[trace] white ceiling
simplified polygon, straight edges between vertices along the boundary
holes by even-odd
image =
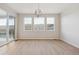
[[[0,16],[6,16],[8,14],[5,12],[6,11],[0,8]]]
[[[43,11],[41,12],[45,14],[46,13],[60,13],[66,10],[67,9],[73,7],[71,8],[78,7],[79,5],[79,4],[75,3],[76,4],[71,3],[73,4],[69,3],[40,3],[39,6],[40,4],[40,9]],[[37,9],[37,4],[35,3],[9,3],[7,4],[6,2],[6,5],[13,9],[18,13],[34,13],[35,9]]]

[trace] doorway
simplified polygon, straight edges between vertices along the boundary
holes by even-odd
[[[0,46],[1,46],[5,44],[10,42],[11,41],[15,40],[15,17],[14,16],[10,16],[8,15],[4,17],[0,16]]]

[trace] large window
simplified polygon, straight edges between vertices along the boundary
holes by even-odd
[[[34,18],[30,17],[25,17],[24,20],[25,30],[29,30],[42,31],[46,31],[44,30],[49,31],[54,31],[55,29],[55,17],[32,17]]]
[[[25,30],[32,30],[32,17],[25,17],[24,20]]]
[[[0,18],[0,26],[6,26],[7,22],[6,18]]]
[[[44,27],[45,23],[45,18],[43,17],[34,17],[34,30],[44,30],[45,26]]]
[[[52,31],[54,31],[55,27],[54,29],[55,23],[55,18],[53,17],[47,17],[47,30]]]
[[[16,18],[12,17],[9,17],[9,26],[13,26],[14,24],[14,19]]]

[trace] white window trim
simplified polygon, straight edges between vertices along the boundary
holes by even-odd
[[[38,32],[42,31],[45,32],[43,31],[50,32],[55,32],[56,30],[56,17],[54,16],[40,16],[45,18],[44,30],[35,30],[34,27],[34,17],[36,16],[24,16],[23,18],[23,22],[24,26],[23,24],[24,31],[33,31]],[[47,17],[55,17],[55,21],[54,24],[55,22],[54,26],[54,30],[47,30]],[[24,17],[32,17],[32,26],[31,30],[25,30]]]
[[[42,31],[44,32],[45,30],[45,16],[44,18],[44,30],[35,30],[34,27],[34,21],[33,22],[33,31],[37,32]],[[33,16],[33,21],[34,19],[34,18]],[[43,17],[42,15],[41,17]]]
[[[47,16],[46,19],[46,31],[49,32],[55,32],[56,28],[56,17],[54,16]],[[47,17],[54,17],[55,19],[54,24],[55,22],[54,26],[54,30],[47,30]]]
[[[24,31],[33,31],[33,17],[31,16],[26,16],[24,17],[23,18],[23,27]],[[32,26],[31,30],[26,30],[25,27],[24,18],[27,17],[32,17],[32,22],[31,26]]]

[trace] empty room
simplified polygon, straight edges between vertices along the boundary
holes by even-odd
[[[79,3],[0,3],[0,55],[79,55]]]

